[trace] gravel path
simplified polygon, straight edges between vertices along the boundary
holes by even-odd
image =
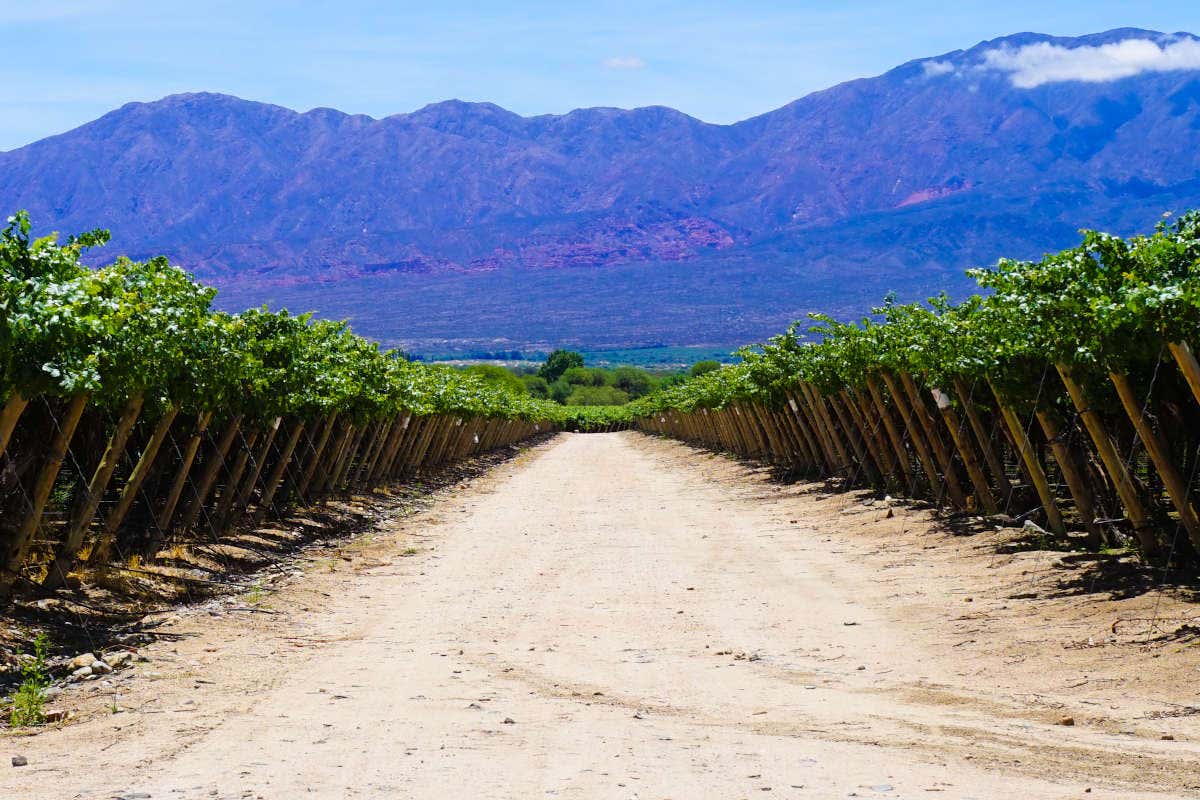
[[[1200,703],[1197,647],[1105,641],[1114,613],[1175,609],[1169,597],[1140,597],[1119,607],[1052,594],[1014,601],[1013,582],[1049,580],[1047,562],[998,556],[980,543],[936,532],[927,514],[818,493],[818,487],[776,485],[747,467],[673,443],[626,433],[559,436],[470,483],[446,492],[432,508],[356,540],[267,598],[270,614],[184,612],[168,626],[182,638],[149,647],[150,662],[123,673],[111,689],[85,683],[66,698],[79,710],[76,722],[4,745],[29,759],[27,767],[0,766],[0,798],[675,798],[1116,798],[1197,796],[1200,728],[1195,715],[1154,713]]]

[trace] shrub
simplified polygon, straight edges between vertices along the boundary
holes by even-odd
[[[611,386],[577,386],[566,400],[566,405],[587,406],[600,406],[623,405],[629,402],[629,396],[626,392]]]

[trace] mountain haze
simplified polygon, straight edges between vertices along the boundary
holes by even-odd
[[[100,226],[113,230],[112,252],[144,257],[162,253],[219,286],[228,305],[272,302],[353,318],[360,332],[421,349],[514,348],[568,341],[585,345],[731,343],[767,335],[810,309],[859,314],[889,288],[909,297],[969,288],[960,270],[1004,256],[1030,257],[1070,244],[1081,226],[1127,233],[1148,229],[1163,213],[1200,205],[1200,41],[1195,36],[1123,29],[1074,39],[1024,33],[902,65],[878,77],[850,81],[735,125],[712,125],[665,107],[580,109],[564,115],[522,117],[490,104],[449,101],[381,119],[320,108],[306,113],[216,94],[188,94],[124,106],[85,126],[0,155],[0,209],[29,208],[38,227],[69,231]]]

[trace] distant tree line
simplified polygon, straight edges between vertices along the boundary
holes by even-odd
[[[678,383],[690,376],[695,376],[720,368],[718,361],[699,361],[688,370],[652,371],[630,366],[608,367],[587,367],[581,353],[558,348],[550,353],[542,365],[510,367],[487,364],[470,365],[462,369],[540,399],[549,399],[564,405],[585,406],[622,405],[664,387]]]

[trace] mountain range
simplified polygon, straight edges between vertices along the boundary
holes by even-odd
[[[907,63],[876,77],[849,81],[735,125],[711,125],[667,107],[589,109],[525,118],[488,103],[442,102],[381,119],[320,108],[305,113],[219,94],[185,94],[125,106],[76,129],[0,155],[0,209],[28,208],[39,228],[68,232],[102,226],[113,232],[112,252],[142,258],[162,253],[218,287],[227,308],[267,303],[351,318],[359,332],[420,351],[529,349],[565,343],[595,348],[667,344],[732,344],[769,335],[809,310],[861,315],[889,289],[906,299],[971,289],[961,270],[1005,257],[1033,257],[1071,244],[1083,226],[1126,234],[1151,228],[1162,214],[1200,205],[1200,40],[1190,34],[1123,29],[1073,39],[1026,33]]]

